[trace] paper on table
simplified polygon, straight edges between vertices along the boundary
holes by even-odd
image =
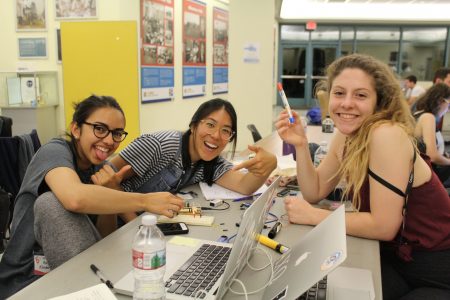
[[[246,195],[241,194],[237,192],[232,191],[216,184],[209,186],[205,183],[204,182],[200,182],[200,187],[203,194],[206,200],[219,199],[236,199],[246,197]],[[268,188],[264,183],[254,194],[254,195],[263,193]]]
[[[283,156],[277,156],[278,169],[283,170],[289,169],[296,168],[296,162],[293,158],[293,155],[291,154]]]
[[[66,295],[55,297],[48,300],[118,300],[115,296],[107,286],[103,283],[91,287]]]

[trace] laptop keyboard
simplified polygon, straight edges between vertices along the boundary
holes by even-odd
[[[232,248],[208,244],[203,244],[170,278],[165,282],[166,292],[191,297],[202,298],[206,297],[206,293],[197,291],[210,291],[210,290],[221,276],[225,269],[226,264]]]
[[[326,300],[327,279],[327,277],[324,277],[323,279],[318,282],[314,285],[308,290],[295,300]]]

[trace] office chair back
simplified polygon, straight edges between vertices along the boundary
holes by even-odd
[[[258,141],[262,139],[262,137],[256,128],[254,124],[248,124],[247,127],[250,131],[252,135],[254,142],[255,144]]]
[[[3,217],[6,215],[8,221],[1,224],[0,225],[4,227],[6,222],[7,228],[2,228],[0,230],[0,241],[3,241],[6,229],[9,228],[14,208],[14,201],[19,191],[26,169],[34,154],[41,146],[36,130],[34,130],[29,134],[11,137],[0,137],[0,166],[0,189],[7,193],[9,197],[9,205],[5,205],[4,200],[3,200],[0,213]],[[3,211],[6,207],[8,214]]]

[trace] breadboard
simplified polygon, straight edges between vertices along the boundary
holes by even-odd
[[[214,216],[204,216],[206,215],[201,216],[195,215],[197,216],[182,214],[180,214],[175,217],[171,218],[170,218],[163,216],[159,216],[158,221],[158,223],[170,223],[183,222],[189,225],[208,226],[212,226],[212,225],[214,221]]]

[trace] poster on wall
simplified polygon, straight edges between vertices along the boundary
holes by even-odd
[[[184,0],[183,3],[183,98],[202,96],[206,94],[206,31],[206,4],[202,2],[193,0]]]
[[[74,19],[97,18],[97,5],[96,0],[55,0],[55,15],[56,19]]]
[[[141,101],[145,103],[171,100],[174,96],[174,32],[173,28],[174,20],[174,5],[173,0],[141,0],[141,38],[142,42],[140,51],[141,55]]]
[[[46,30],[46,0],[16,0],[16,31],[33,31]]]
[[[213,91],[212,89],[213,94],[228,93],[228,22],[228,11],[215,7],[214,6],[213,13]]]

